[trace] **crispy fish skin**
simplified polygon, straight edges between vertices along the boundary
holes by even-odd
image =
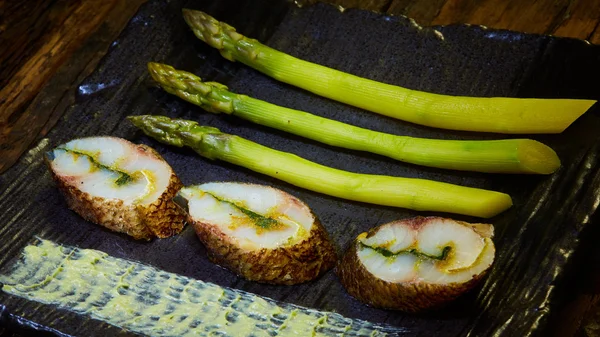
[[[108,199],[91,195],[78,189],[67,177],[59,176],[52,168],[50,159],[46,157],[45,161],[50,170],[53,179],[66,200],[68,207],[86,220],[102,226],[116,232],[124,233],[131,236],[135,239],[149,240],[155,237],[164,238],[178,234],[184,227],[185,214],[180,209],[172,200],[175,195],[184,186],[171,168],[171,174],[167,188],[156,201],[148,205],[125,204],[121,199]],[[153,149],[143,144],[139,145],[133,144],[140,151],[163,161],[165,160]]]
[[[335,266],[337,259],[334,247],[321,223],[316,217],[308,237],[300,243],[287,247],[279,247],[275,249],[269,249],[263,248],[259,250],[249,252],[241,249],[230,241],[230,238],[221,231],[214,225],[195,221],[188,216],[188,223],[193,224],[198,237],[206,247],[210,260],[249,280],[264,283],[283,285],[292,285],[306,282],[315,279]]]
[[[348,293],[362,302],[374,307],[414,313],[441,308],[478,284],[485,275],[491,266],[487,268],[481,273],[473,275],[471,279],[466,282],[457,283],[436,284],[424,282],[401,282],[395,283],[380,279],[367,270],[357,255],[357,251],[361,248],[361,244],[357,238],[350,246],[336,267],[335,272]],[[492,237],[493,229],[488,224],[472,224],[459,221],[454,221],[470,228],[483,237]],[[416,229],[420,228],[429,221],[442,219],[437,217],[418,217],[401,221]],[[368,232],[367,237],[371,237],[381,227],[387,224],[373,228]]]

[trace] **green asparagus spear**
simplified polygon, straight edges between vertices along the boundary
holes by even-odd
[[[188,146],[204,157],[211,159],[218,159],[259,172],[303,188],[341,198],[375,204],[408,208],[416,210],[424,210],[448,212],[483,217],[491,217],[509,208],[513,204],[510,196],[503,193],[420,179],[353,173],[324,166],[304,159],[292,154],[271,149],[237,136],[223,133],[218,129],[199,125],[195,122],[181,119],[171,119],[166,116],[128,116],[133,124],[158,141],[179,147]]]
[[[201,78],[191,73],[177,70],[170,66],[156,63],[149,63],[148,68],[153,78],[168,92],[200,106],[208,111],[235,115],[258,124],[264,125],[331,145],[356,150],[366,151],[386,156],[398,160],[420,165],[449,169],[497,173],[521,173],[550,174],[560,166],[560,161],[554,150],[539,142],[528,139],[519,139],[484,141],[464,141],[427,139],[399,136],[368,130],[310,114],[306,112],[285,108],[246,96],[232,93],[223,85],[213,82],[202,82]]]
[[[264,73],[278,80],[301,88],[322,96],[391,117],[428,126],[447,129],[518,134],[527,133],[560,133],[593,105],[597,101],[589,100],[561,99],[524,99],[497,97],[489,98],[452,96],[416,91],[359,77],[313,63],[301,60],[271,48],[236,32],[234,28],[213,18],[205,13],[199,11],[184,9],[183,16],[198,38],[218,49],[224,57],[232,61],[239,61]]]

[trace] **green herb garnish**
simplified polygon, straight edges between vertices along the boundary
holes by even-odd
[[[131,175],[123,171],[118,170],[114,168],[103,164],[99,162],[91,155],[87,153],[61,147],[56,148],[60,150],[78,155],[87,157],[90,161],[95,167],[114,172],[119,174],[119,178],[115,179],[115,185],[120,186],[127,185],[135,180]]]
[[[405,250],[394,253],[387,249],[382,247],[372,247],[360,242],[361,246],[367,248],[374,250],[385,257],[393,257],[397,256],[401,254],[407,253],[415,255],[419,257],[433,259],[442,261],[447,258],[451,250],[451,246],[447,246],[443,248],[441,255],[437,256],[425,254],[415,249]]]
[[[265,216],[243,207],[231,201],[226,200],[218,197],[211,193],[205,191],[201,191],[210,195],[217,200],[221,202],[227,203],[239,210],[246,215],[253,221],[255,225],[261,228],[269,230],[282,228],[284,225],[280,222],[276,220],[269,217]]]
[[[133,181],[134,180],[132,176],[125,173],[119,172],[121,174],[119,178],[116,181],[115,179],[115,184],[119,186],[125,185]]]

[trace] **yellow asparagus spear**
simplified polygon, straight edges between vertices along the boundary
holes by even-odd
[[[232,27],[200,11],[184,9],[183,16],[198,38],[218,49],[224,57],[232,61],[239,61],[264,73],[278,80],[304,89],[325,97],[391,117],[419,124],[440,128],[458,130],[518,134],[529,133],[560,133],[592,106],[597,101],[591,100],[563,99],[527,99],[496,97],[489,98],[453,96],[422,92],[363,78],[299,59],[269,47],[255,40],[241,35]]]

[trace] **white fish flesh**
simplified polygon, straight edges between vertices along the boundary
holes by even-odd
[[[124,139],[113,137],[91,137],[72,140],[55,148],[46,155],[46,161],[59,188],[65,196],[68,206],[87,220],[99,224],[112,230],[130,235],[137,239],[163,238],[179,233],[184,225],[184,215],[172,200],[182,184],[166,161],[155,151],[147,146],[134,144]]]

